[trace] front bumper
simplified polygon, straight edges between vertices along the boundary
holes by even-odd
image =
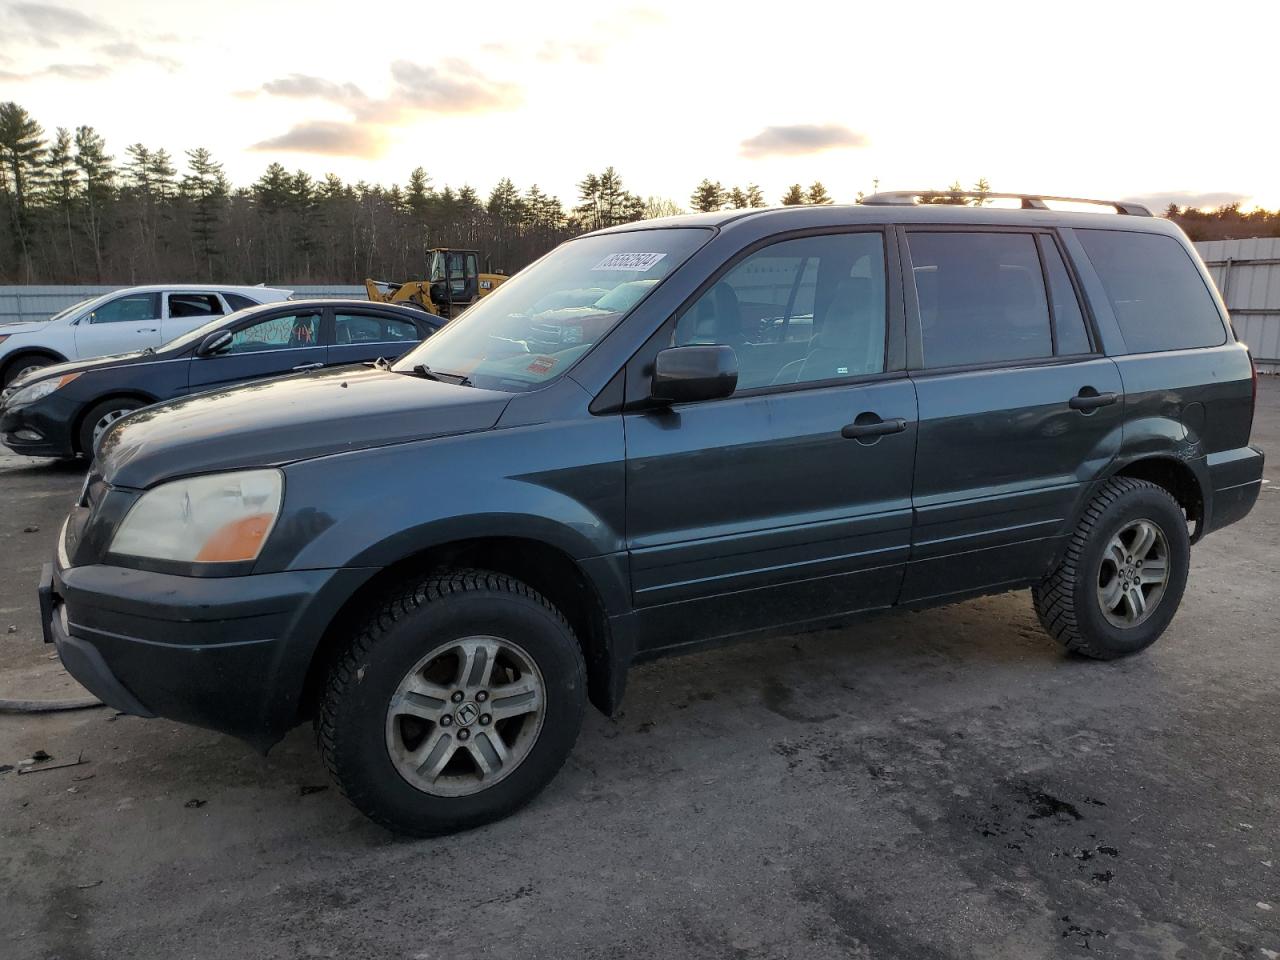
[[[77,407],[55,396],[15,409],[0,405],[0,441],[16,453],[29,456],[60,457],[73,457],[76,453],[76,442],[73,436]]]
[[[131,715],[163,717],[221,731],[240,738],[265,751],[298,722],[306,678],[318,642],[341,605],[375,571],[363,568],[293,571],[237,577],[187,577],[102,565],[67,568],[52,563],[45,567],[39,591],[46,641],[54,643],[67,671],[109,706]]]

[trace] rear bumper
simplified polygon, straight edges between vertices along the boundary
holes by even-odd
[[[1239,449],[1212,454],[1206,459],[1212,496],[1206,514],[1206,531],[1213,531],[1238,521],[1250,512],[1260,492],[1266,457],[1259,448],[1248,446]]]
[[[338,608],[373,571],[362,569],[312,570],[239,577],[193,578],[98,565],[64,569],[49,564],[39,588],[46,640],[54,643],[66,669],[105,703],[125,713],[146,717],[159,716],[229,733],[265,751],[297,722],[305,680],[317,644]]]

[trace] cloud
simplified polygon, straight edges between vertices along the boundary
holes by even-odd
[[[386,147],[386,136],[382,130],[366,124],[329,121],[307,121],[294,126],[285,134],[253,144],[249,149],[256,151],[273,151],[294,152],[336,156],[350,156],[366,158],[376,158],[384,152]]]
[[[1150,193],[1126,198],[1147,205],[1154,213],[1162,213],[1172,202],[1180,207],[1207,208],[1215,208],[1231,203],[1242,202],[1249,199],[1249,195],[1231,192],[1209,192],[1170,191]]]
[[[391,101],[402,107],[436,113],[469,113],[510,108],[520,101],[519,88],[513,84],[485,77],[464,61],[456,59],[445,59],[437,66],[425,66],[405,60],[393,61],[391,71],[396,88]]]
[[[757,158],[774,155],[791,156],[815,153],[830,150],[860,148],[870,145],[868,136],[838,124],[797,124],[765,127],[760,133],[741,142],[740,151],[744,157]]]
[[[361,100],[366,99],[364,93],[353,83],[337,83],[321,77],[295,73],[283,78],[269,81],[263,84],[262,90],[268,94],[289,97],[314,97],[341,102],[348,99]]]
[[[116,31],[105,23],[77,10],[52,4],[29,2],[22,2],[11,5],[10,10],[31,32],[32,37],[46,46],[54,45],[54,37],[81,38],[96,35],[113,35]]]
[[[39,70],[23,73],[5,70],[0,70],[0,80],[11,82],[28,82],[53,77],[81,81],[101,79],[111,74],[110,68],[100,64],[77,64],[55,63]]]
[[[135,63],[142,62],[151,63],[161,66],[170,71],[176,70],[180,64],[174,58],[150,52],[136,43],[127,41],[117,41],[97,47],[98,51],[113,60],[123,63]]]

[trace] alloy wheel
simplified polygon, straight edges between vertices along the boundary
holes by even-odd
[[[434,796],[459,797],[479,793],[510,775],[529,754],[540,733],[545,713],[546,689],[541,673],[529,654],[512,641],[488,636],[471,636],[439,646],[422,658],[404,677],[388,705],[385,732],[387,750],[398,773],[415,788]]]
[[[1098,602],[1107,621],[1117,628],[1133,628],[1148,619],[1162,599],[1171,572],[1168,541],[1162,529],[1151,520],[1137,519],[1126,524],[1109,541],[1104,551],[1098,574],[1097,587]]]

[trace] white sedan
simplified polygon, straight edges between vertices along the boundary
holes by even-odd
[[[0,325],[0,389],[28,372],[54,363],[131,352],[163,344],[216,317],[248,307],[288,299],[293,291],[269,287],[191,284],[179,286],[157,285],[124,288],[76,303],[47,320]]]

